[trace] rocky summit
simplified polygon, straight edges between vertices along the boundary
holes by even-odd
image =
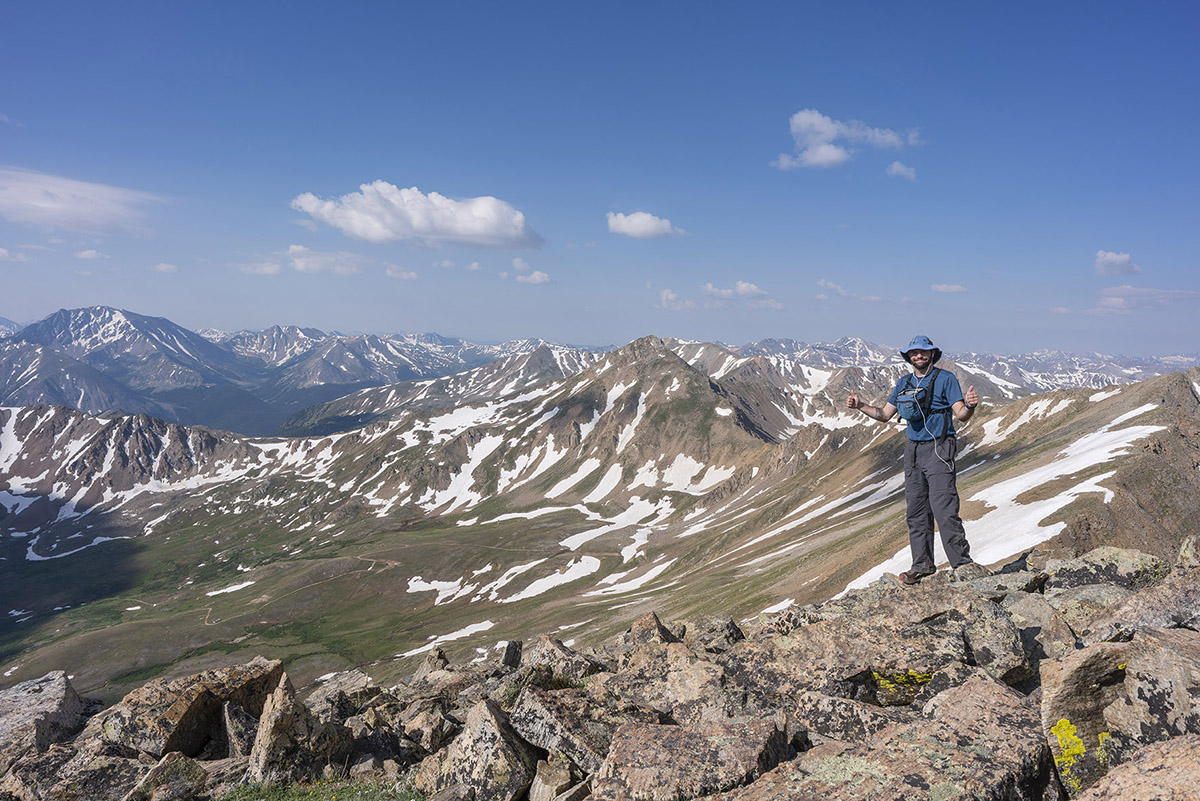
[[[82,801],[219,799],[246,783],[299,782],[323,774],[390,782],[435,800],[511,801],[736,799],[740,801],[888,799],[975,799],[991,801],[1046,801],[1050,799],[1195,799],[1200,776],[1200,632],[1196,630],[1200,577],[1193,540],[1187,540],[1174,562],[1110,546],[1068,558],[1035,549],[981,579],[957,580],[946,570],[911,588],[888,576],[831,600],[740,621],[714,616],[663,622],[652,612],[635,619],[622,635],[579,650],[551,636],[512,642],[492,660],[454,664],[435,646],[403,682],[381,687],[360,669],[324,676],[314,687],[298,693],[281,662],[264,658],[184,677],[155,679],[104,710],[79,697],[62,670],[0,692],[0,799]]]

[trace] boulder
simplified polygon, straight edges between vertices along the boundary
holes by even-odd
[[[443,650],[439,647],[434,647],[422,661],[409,680],[410,684],[419,684],[432,673],[446,670],[450,668],[450,662]]]
[[[549,760],[538,760],[535,775],[529,791],[528,801],[553,801],[577,783],[573,775],[570,762],[560,754],[552,753]]]
[[[418,698],[440,697],[455,700],[461,695],[476,692],[478,687],[488,676],[489,671],[486,667],[478,665],[464,665],[451,668],[431,670],[423,675],[419,680],[414,680],[402,693],[399,687],[392,689],[393,697],[403,700],[414,700]]]
[[[1026,594],[1041,593],[1048,577],[1046,573],[1038,571],[1015,571],[1006,573],[997,573],[961,582],[961,586],[968,587],[978,592],[991,600],[1006,606]]]
[[[196,798],[205,790],[208,779],[208,773],[202,765],[178,752],[170,752],[160,760],[124,798],[123,801],[189,801]]]
[[[242,784],[247,772],[249,762],[248,757],[230,757],[201,763],[208,774],[207,786],[210,798],[219,799],[233,792]]]
[[[1007,614],[1016,626],[1032,672],[1039,673],[1039,663],[1046,659],[1055,658],[1076,648],[1077,640],[1075,634],[1065,620],[1041,594],[1023,594],[1006,607]]]
[[[515,669],[520,665],[523,653],[523,641],[517,640],[512,640],[505,643],[505,649],[500,661],[502,666]]]
[[[1111,731],[1105,717],[1105,709],[1123,697],[1123,680],[1129,646],[1124,643],[1102,643],[1082,650],[1067,653],[1055,660],[1044,662],[1041,667],[1042,690],[1041,724],[1064,786],[1074,796],[1105,773],[1110,760]]]
[[[887,728],[867,743],[819,746],[769,772],[747,787],[714,798],[724,801],[861,801],[865,799],[973,799],[977,801],[1039,801],[1057,796],[1050,754],[1040,733],[1036,709],[1030,701],[987,675],[980,675],[959,686],[947,690],[925,705],[922,718]]]
[[[384,774],[384,761],[377,756],[368,753],[352,759],[348,774],[351,779],[362,780]]]
[[[1200,734],[1200,633],[1185,629],[1160,629],[1147,628],[1138,630],[1128,645],[1123,673],[1124,699],[1105,710],[1105,719],[1112,737],[1112,762],[1124,762],[1138,747],[1186,734]]]
[[[763,707],[719,663],[703,658],[681,643],[663,643],[651,641],[634,647],[622,655],[619,673],[601,675],[592,681],[597,690],[615,699],[622,699],[663,714],[671,722],[682,724],[697,724],[774,711],[775,706]]]
[[[680,642],[679,638],[662,624],[660,620],[654,612],[649,612],[636,619],[621,640],[622,644],[632,647],[650,642],[661,643]]]
[[[1083,630],[1089,620],[1105,609],[1120,602],[1131,595],[1133,591],[1114,584],[1094,584],[1067,588],[1050,588],[1043,595],[1044,600],[1054,608],[1072,629]]]
[[[969,588],[936,583],[893,592],[881,581],[867,587],[879,598],[874,607],[863,607],[860,600],[839,599],[836,609],[820,609],[815,621],[797,628],[789,634],[769,640],[741,642],[714,659],[726,669],[731,679],[781,708],[803,690],[883,705],[910,704],[936,671],[951,664],[976,665],[1006,683],[1018,683],[1030,674],[1017,628],[998,605]]]
[[[591,795],[591,780],[587,779],[555,797],[554,801],[583,801]]]
[[[1200,734],[1200,634],[1188,629],[1138,629],[1130,642],[1096,644],[1043,665],[1042,724],[1068,791],[1075,795],[1095,782],[1112,767],[1127,761],[1138,748],[1185,734]]]
[[[399,738],[391,726],[387,725],[376,711],[370,709],[360,715],[351,716],[343,725],[352,739],[351,752],[357,756],[369,755],[378,759],[381,763],[383,759],[393,759],[400,756],[400,743]],[[414,754],[408,754],[407,757],[412,758]]]
[[[158,758],[173,750],[188,756],[223,757],[225,745],[224,704],[231,701],[255,718],[261,714],[265,700],[279,683],[282,672],[282,662],[258,657],[248,664],[207,671],[180,679],[156,679],[130,693],[120,702],[91,720],[84,734],[97,733],[104,741]]]
[[[363,706],[380,694],[382,690],[374,685],[370,677],[360,670],[355,669],[334,674],[327,678],[314,690],[308,695],[304,702],[317,716],[325,720],[333,719],[342,722],[361,710]]]
[[[253,781],[266,782],[299,781],[310,778],[327,765],[341,763],[349,755],[351,740],[348,731],[336,722],[321,720],[296,698],[294,689],[285,672],[264,704],[249,761],[248,778]]]
[[[463,784],[455,784],[429,796],[425,801],[475,801],[476,796],[474,788],[468,786]]]
[[[1190,569],[1172,577],[1162,584],[1139,591],[1098,612],[1088,620],[1081,639],[1087,643],[1130,639],[1136,629],[1145,627],[1166,628],[1187,628],[1195,630],[1200,628],[1200,569]]]
[[[1187,735],[1147,746],[1132,755],[1129,761],[1113,768],[1086,791],[1078,796],[1079,801],[1195,801],[1200,787],[1200,735]]]
[[[124,749],[94,738],[81,744],[55,744],[42,753],[32,752],[15,762],[0,783],[0,798],[4,792],[25,801],[121,801],[141,780],[153,765],[124,755]]]
[[[704,616],[683,621],[683,643],[695,652],[724,653],[735,643],[745,639],[745,635],[732,618],[716,616]]]
[[[80,728],[83,704],[63,671],[53,671],[40,678],[21,683],[0,692],[0,775],[4,774],[17,759],[29,752],[44,752],[53,744],[63,740]]]
[[[810,691],[798,693],[793,719],[794,725],[805,731],[827,738],[848,742],[861,742],[869,739],[890,726],[911,720],[913,716],[891,709],[863,703],[846,698],[833,697]]]
[[[223,718],[224,736],[227,746],[226,750],[228,757],[248,757],[252,751],[259,721],[241,707],[231,702],[224,702],[222,714]]]
[[[613,733],[621,725],[629,722],[660,723],[660,717],[657,713],[637,707],[631,703],[599,692],[594,693],[583,689],[569,689],[548,691],[531,686],[522,692],[510,715],[511,726],[528,742],[547,751],[561,753],[584,773],[592,774],[598,771],[610,748]]]
[[[457,723],[448,717],[448,704],[443,698],[415,700],[404,709],[399,719],[399,726],[405,736],[416,743],[427,753],[435,752],[456,733],[459,727]]]
[[[1106,546],[1102,546],[1073,559],[1063,560],[1049,560],[1044,570],[1049,574],[1045,587],[1046,591],[1098,584],[1113,584],[1132,591],[1158,583],[1170,573],[1171,565],[1158,557],[1135,550]]]
[[[526,793],[533,781],[537,759],[528,746],[511,727],[505,713],[493,700],[478,702],[468,713],[463,731],[447,746],[423,761],[414,776],[414,787],[429,796],[460,784],[473,789],[476,801],[513,801]]]
[[[521,663],[521,669],[541,667],[548,668],[553,675],[572,682],[578,682],[587,676],[604,671],[604,665],[573,650],[558,640],[547,635],[542,635],[523,648]]]
[[[781,715],[756,720],[734,721],[693,727],[637,723],[625,724],[615,733],[611,749],[592,785],[592,797],[595,801],[634,799],[658,801],[682,801],[744,786],[791,755]]]

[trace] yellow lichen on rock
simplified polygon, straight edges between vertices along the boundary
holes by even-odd
[[[1054,757],[1062,780],[1070,792],[1077,793],[1082,789],[1082,781],[1075,775],[1073,768],[1077,759],[1086,753],[1086,749],[1082,740],[1077,734],[1076,726],[1063,717],[1051,729],[1057,740],[1060,752]]]
[[[911,702],[912,698],[921,687],[932,679],[932,673],[921,673],[911,670],[902,673],[885,674],[872,670],[871,675],[877,687],[878,700],[881,705],[900,704],[906,704]]]

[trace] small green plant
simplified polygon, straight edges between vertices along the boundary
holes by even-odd
[[[246,785],[220,797],[220,801],[420,801],[425,797],[420,793],[406,787],[399,781],[376,780],[356,781],[345,779],[334,779],[285,785],[267,784]]]

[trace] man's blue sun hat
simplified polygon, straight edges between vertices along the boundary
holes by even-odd
[[[926,350],[931,352],[931,365],[936,363],[942,357],[942,352],[933,343],[930,338],[924,335],[916,335],[911,341],[906,348],[900,351],[900,355],[904,358],[905,361],[911,363],[908,353],[914,350]]]

